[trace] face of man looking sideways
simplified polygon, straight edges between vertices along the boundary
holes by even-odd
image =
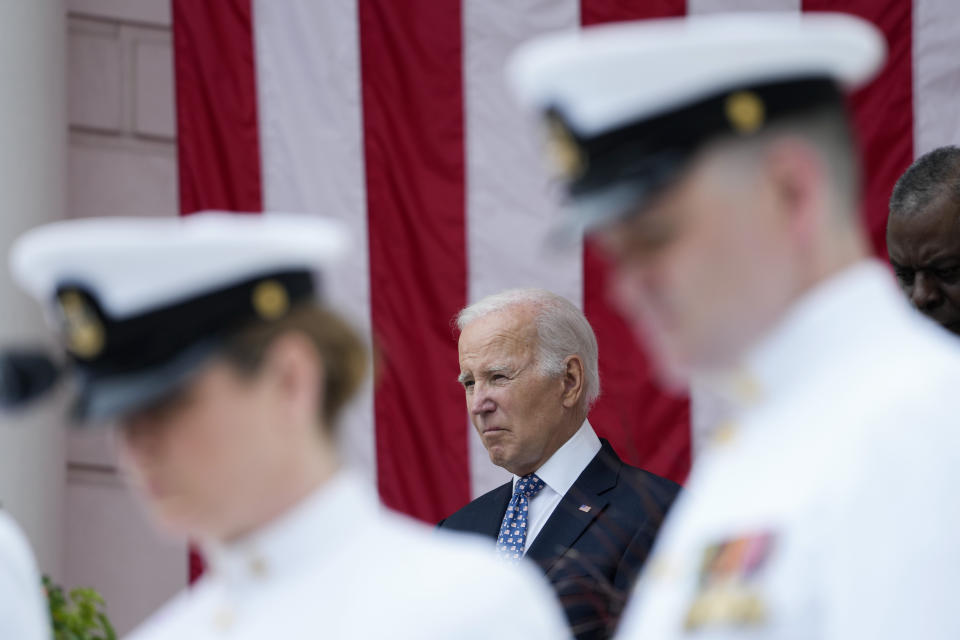
[[[572,355],[564,363],[565,371],[560,374],[545,373],[540,366],[535,310],[519,303],[476,319],[463,328],[459,341],[460,382],[463,386],[470,417],[493,463],[519,476],[534,472],[577,430],[585,416],[576,415],[583,391],[582,366],[578,357]]]
[[[683,386],[692,369],[714,369],[730,365],[782,311],[802,283],[794,259],[801,255],[812,231],[808,220],[824,191],[817,175],[822,169],[811,146],[795,141],[787,141],[756,149],[738,150],[724,143],[702,151],[680,178],[640,211],[593,234],[593,239],[613,265],[612,297],[650,349],[662,381],[671,386]]]
[[[890,261],[903,292],[917,309],[953,333],[960,335],[960,206],[949,193],[945,193],[923,208],[908,214],[892,214],[888,220],[887,241]]]

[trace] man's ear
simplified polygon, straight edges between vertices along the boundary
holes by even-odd
[[[293,413],[287,419],[308,419],[315,420],[324,401],[323,394],[325,370],[313,344],[306,335],[296,332],[287,332],[275,338],[269,346],[264,356],[262,374],[267,376],[273,392],[277,394],[281,406]]]
[[[564,371],[562,376],[563,388],[561,400],[564,407],[571,408],[576,407],[584,393],[584,386],[585,382],[583,362],[579,356],[575,355],[571,355],[566,358],[564,362]]]
[[[826,204],[827,167],[821,153],[805,140],[795,137],[785,137],[772,141],[765,155],[765,165],[777,211],[783,215],[789,232],[802,246],[812,242],[817,230],[826,214]]]

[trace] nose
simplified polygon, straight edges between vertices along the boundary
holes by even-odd
[[[943,300],[942,294],[938,285],[928,274],[922,271],[918,271],[915,275],[913,285],[910,292],[910,298],[913,305],[921,311],[928,312],[939,306]]]
[[[488,388],[478,383],[474,383],[473,391],[469,398],[469,410],[472,415],[478,416],[493,412],[496,408],[496,404],[491,397]]]
[[[126,454],[130,457],[139,459],[157,447],[157,437],[159,429],[147,417],[137,415],[123,419],[120,425],[119,434],[120,445]]]

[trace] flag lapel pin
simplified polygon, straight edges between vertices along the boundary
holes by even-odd
[[[583,512],[588,513],[591,511],[591,507],[589,505],[583,504],[579,506],[579,510]]]

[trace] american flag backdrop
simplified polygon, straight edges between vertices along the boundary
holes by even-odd
[[[247,0],[173,0],[181,211],[185,213],[211,208],[250,212],[290,211],[338,217],[351,228],[357,248],[342,271],[325,278],[325,293],[363,328],[378,347],[377,386],[370,385],[342,425],[347,456],[374,481],[387,505],[427,521],[436,521],[504,480],[506,473],[492,466],[470,426],[460,386],[453,316],[466,303],[511,286],[542,286],[580,303],[598,334],[603,392],[589,420],[627,461],[682,482],[691,463],[691,417],[697,422],[697,402],[663,393],[653,382],[644,354],[604,296],[605,265],[586,247],[561,254],[547,249],[545,240],[556,215],[555,194],[542,163],[531,120],[516,108],[506,89],[502,68],[509,53],[520,43],[540,33],[611,21],[745,9],[851,12],[873,21],[888,36],[889,61],[881,77],[852,99],[865,156],[865,219],[876,250],[883,254],[886,202],[894,182],[917,154],[960,139],[960,4],[954,0]]]

